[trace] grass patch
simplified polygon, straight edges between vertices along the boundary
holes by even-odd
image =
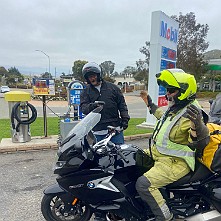
[[[146,121],[146,119],[144,118],[134,118],[130,119],[128,128],[124,131],[124,135],[127,136],[140,134],[144,134],[149,133],[153,131],[152,129],[141,129],[136,127],[136,125],[138,125]]]
[[[126,136],[139,134],[143,134],[151,132],[151,130],[147,129],[140,129],[136,128],[136,125],[143,123],[145,120],[145,118],[133,118],[131,119],[130,119],[128,128],[125,130],[124,135]],[[31,136],[44,136],[44,123],[43,118],[39,117],[38,117],[35,122],[31,124],[30,128],[31,132]],[[58,135],[59,129],[59,118],[53,117],[48,117],[47,120],[47,129],[48,135]],[[10,138],[11,136],[11,130],[10,126],[11,124],[9,119],[0,119],[0,140],[3,138]]]
[[[210,99],[214,99],[217,95],[217,94],[221,93],[220,91],[213,92],[211,91],[200,91],[196,93],[196,98],[205,98],[209,100]]]

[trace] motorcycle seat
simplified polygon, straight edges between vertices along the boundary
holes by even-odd
[[[213,173],[204,165],[197,160],[196,161],[195,171],[194,172],[192,171],[185,176],[174,182],[165,187],[172,188],[186,184],[197,182],[205,179],[213,175]]]

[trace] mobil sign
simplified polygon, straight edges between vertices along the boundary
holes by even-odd
[[[179,30],[179,24],[168,16],[163,13],[160,13],[158,19],[159,17],[159,27],[158,32],[160,47],[161,45],[160,64],[160,71],[167,69],[176,68],[176,55],[178,39]],[[165,87],[160,86],[159,88],[158,95],[158,106],[166,106],[168,102],[167,101],[165,97],[166,91]],[[159,55],[158,58],[159,60]]]
[[[149,72],[148,81],[149,79],[148,88],[148,92],[154,102],[159,106],[163,106],[167,105],[167,101],[165,98],[166,89],[162,86],[158,86],[156,78],[156,74],[165,69],[174,68],[176,67],[177,47],[178,38],[179,30],[179,23],[161,11],[152,12],[151,23],[150,50],[150,57]],[[154,126],[156,121],[155,117],[153,116],[147,110],[146,124],[149,125]]]
[[[166,39],[171,41],[175,43],[177,43],[178,39],[178,30],[172,26],[169,26],[167,22],[163,21],[161,21],[161,25],[160,36],[166,38]]]

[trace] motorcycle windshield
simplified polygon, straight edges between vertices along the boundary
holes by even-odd
[[[217,96],[217,98],[213,101],[209,115],[212,117],[216,117],[220,118],[221,116],[221,96]]]
[[[60,148],[60,152],[62,153],[66,151],[68,149],[73,147],[73,145],[83,139],[85,135],[87,135],[100,120],[101,116],[101,114],[99,113],[101,110],[101,108],[97,108],[91,112],[85,117],[70,131],[65,139],[62,143]]]

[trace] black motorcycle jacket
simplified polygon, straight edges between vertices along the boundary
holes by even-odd
[[[115,84],[102,80],[100,91],[100,92],[92,85],[88,84],[86,87],[82,92],[80,96],[81,100],[80,105],[81,111],[86,115],[96,107],[92,104],[96,101],[103,101],[106,103],[105,104],[102,111],[101,112],[101,119],[99,123],[92,129],[95,131],[106,130],[108,125],[109,126],[115,126],[113,127],[121,126],[123,120],[128,122],[130,118],[128,114],[128,109],[123,95],[120,90]]]

